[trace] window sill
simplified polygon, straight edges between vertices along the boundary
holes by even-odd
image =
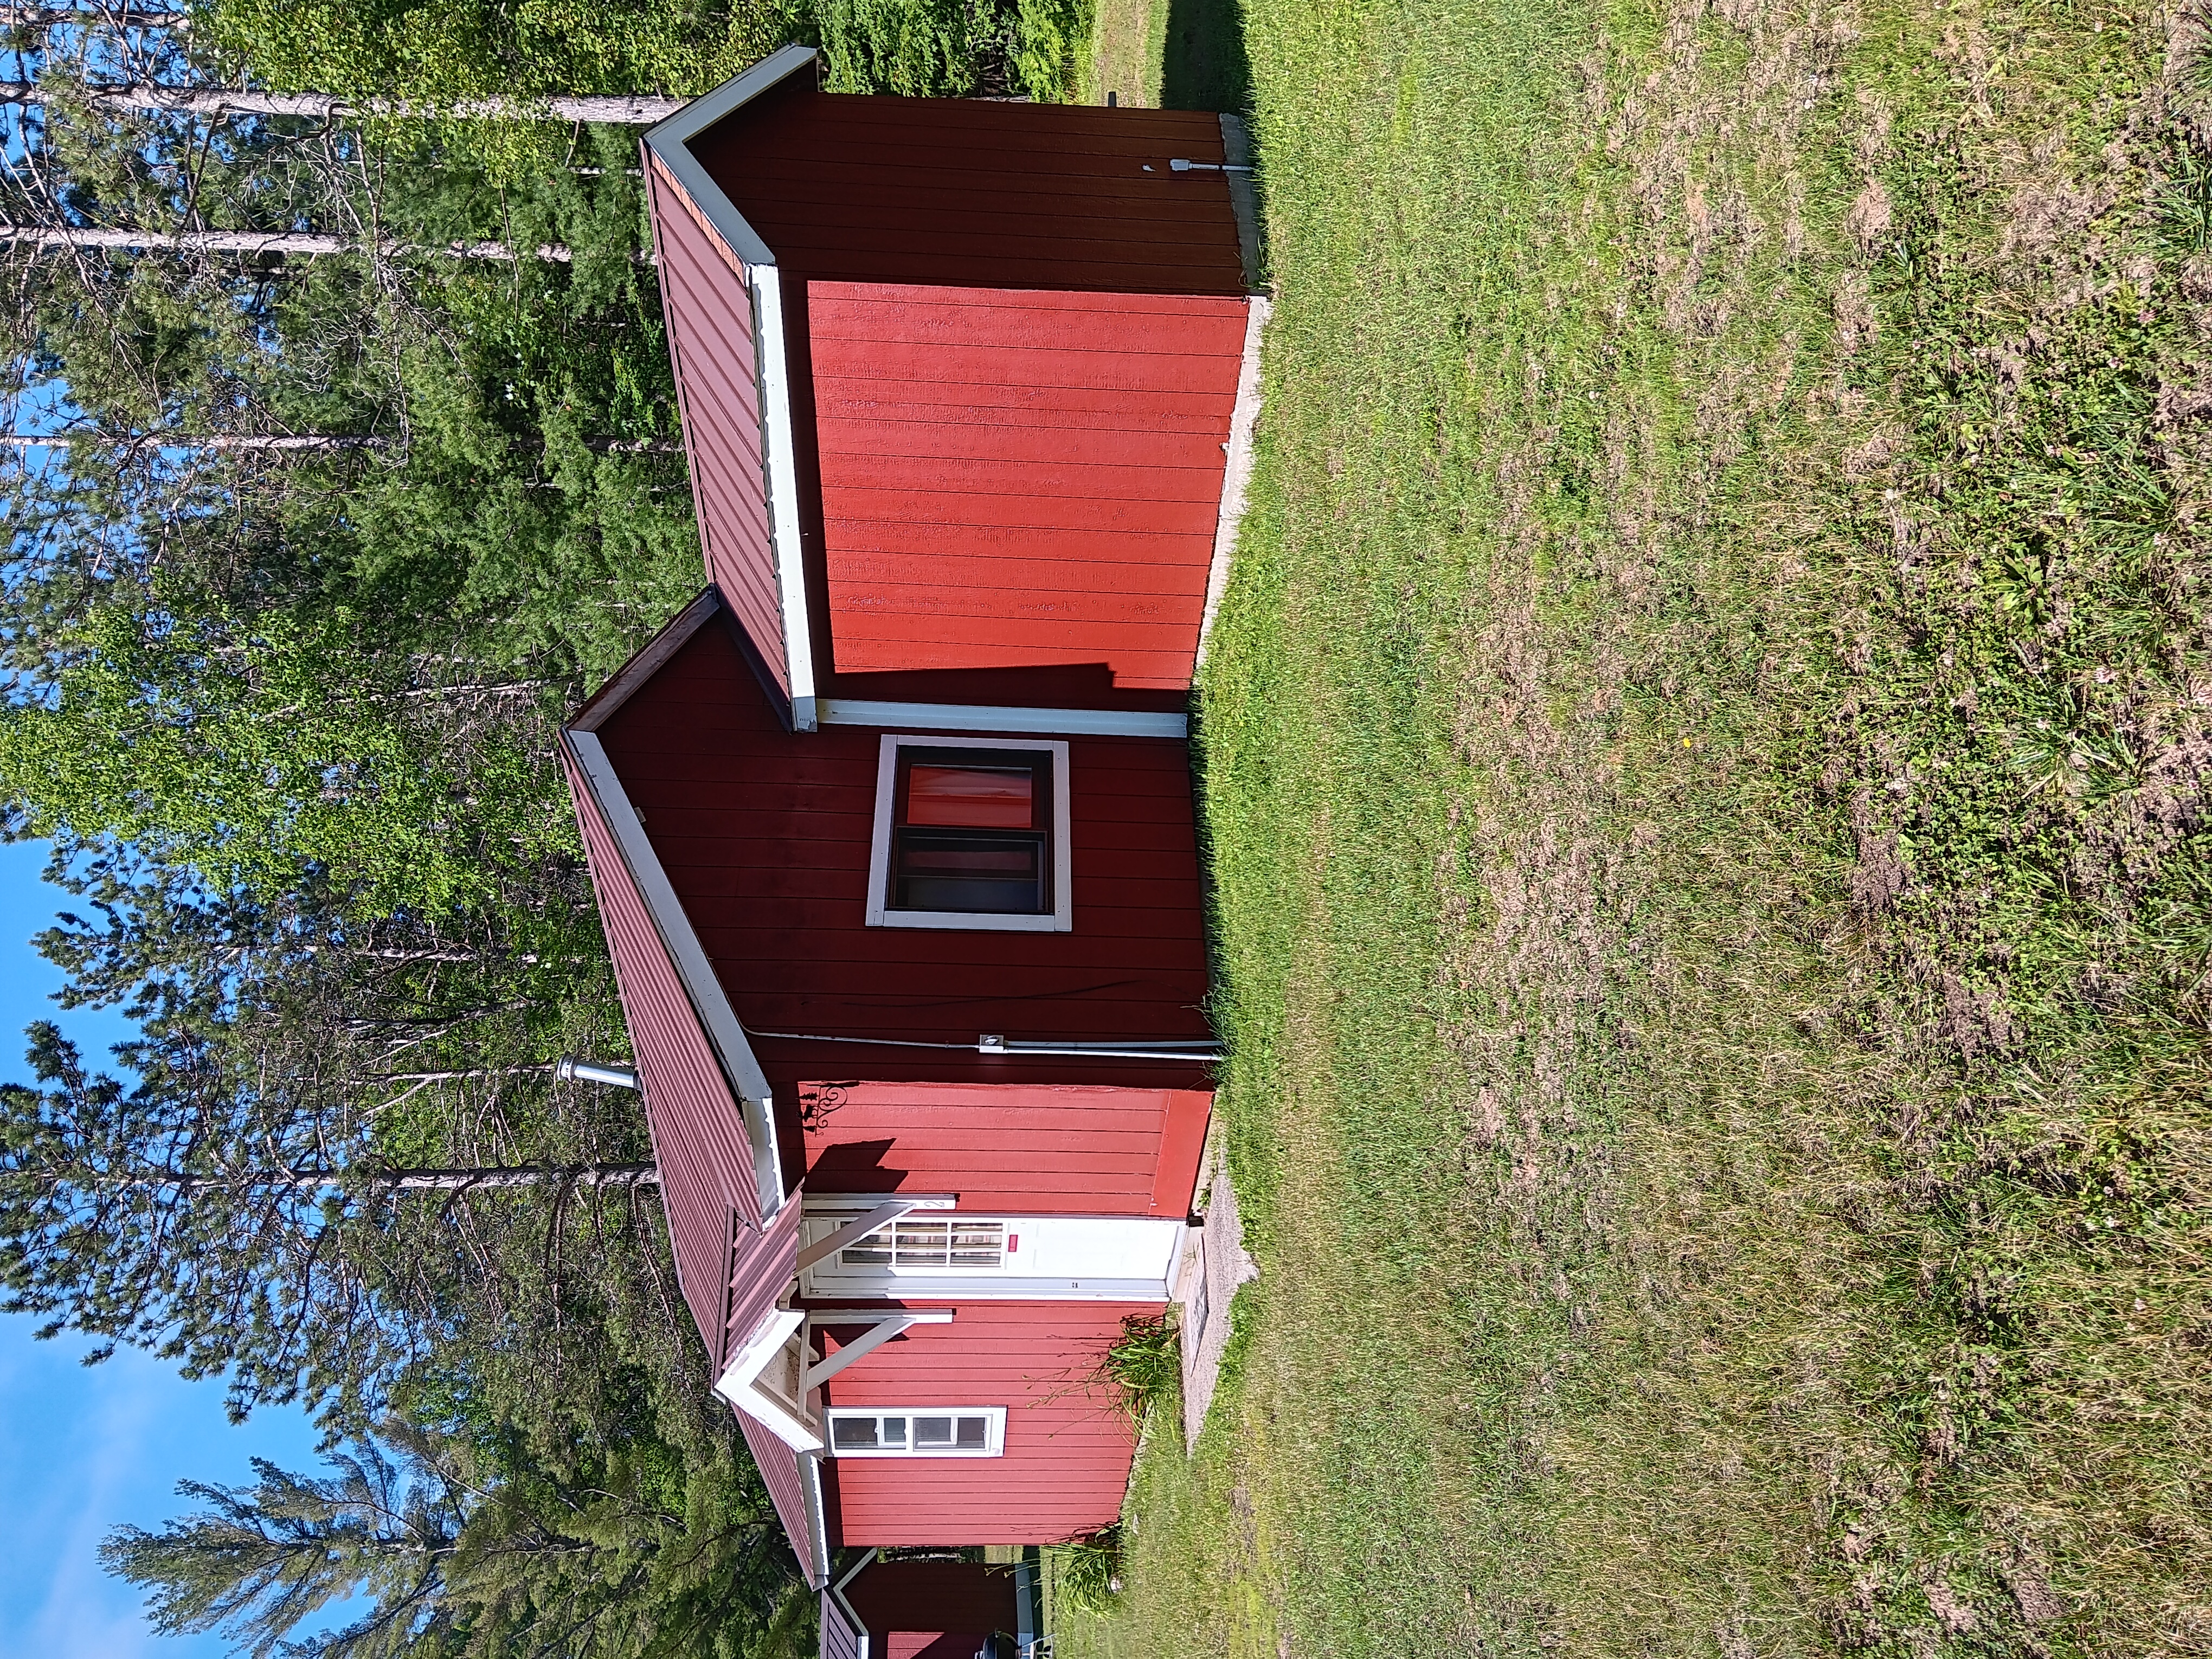
[[[885,908],[878,912],[872,910],[867,918],[867,926],[949,930],[1024,932],[1072,932],[1072,920],[1062,915],[1027,914],[1006,915],[983,913],[895,910]]]

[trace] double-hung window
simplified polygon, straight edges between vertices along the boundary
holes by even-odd
[[[991,1457],[1003,1455],[1006,1411],[1003,1407],[970,1407],[833,1408],[826,1413],[830,1452],[839,1457]]]
[[[871,926],[1066,932],[1071,925],[1067,745],[1064,741],[982,740],[887,735],[882,739],[866,920]]]

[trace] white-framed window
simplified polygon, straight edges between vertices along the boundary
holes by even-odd
[[[1019,931],[1068,931],[1072,928],[1068,745],[1065,740],[884,735],[881,740],[866,915],[869,926]]]
[[[1003,1220],[980,1220],[966,1217],[910,1214],[858,1240],[838,1252],[840,1265],[846,1267],[904,1272],[942,1272],[950,1270],[1000,1271],[1006,1266],[1008,1228]]]
[[[1006,1413],[1005,1407],[914,1407],[831,1408],[824,1413],[831,1455],[840,1457],[991,1457],[1002,1455]]]

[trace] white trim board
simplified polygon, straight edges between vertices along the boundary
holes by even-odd
[[[814,1559],[807,1564],[809,1586],[817,1591],[828,1583],[832,1564],[826,1528],[826,1510],[820,1474],[822,1452],[804,1452],[799,1456],[803,1500],[807,1514],[810,1555]],[[864,1646],[862,1659],[866,1659],[866,1650]]]
[[[815,708],[820,724],[944,731],[1074,736],[1121,736],[1185,740],[1188,734],[1188,719],[1185,714],[1121,710],[1098,710],[919,703],[840,699],[822,699]]]
[[[770,261],[748,265],[756,326],[757,380],[760,398],[764,477],[777,574],[793,728],[803,732],[817,730],[816,684],[799,522],[798,471],[780,273]]]
[[[629,799],[596,733],[572,729],[564,733],[581,776],[605,821],[732,1090],[738,1096],[753,1163],[757,1196],[763,1221],[781,1209],[785,1201],[769,1085]]]
[[[1210,633],[1225,592],[1241,522],[1246,509],[1251,471],[1254,434],[1261,404],[1261,356],[1264,328],[1272,313],[1272,301],[1255,295],[1249,300],[1247,322],[1228,444],[1220,505],[1196,654],[1196,665],[1204,665]]]

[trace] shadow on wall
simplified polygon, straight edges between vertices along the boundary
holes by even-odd
[[[1164,108],[1243,112],[1249,110],[1251,82],[1240,0],[1170,0],[1163,57],[1160,103]]]

